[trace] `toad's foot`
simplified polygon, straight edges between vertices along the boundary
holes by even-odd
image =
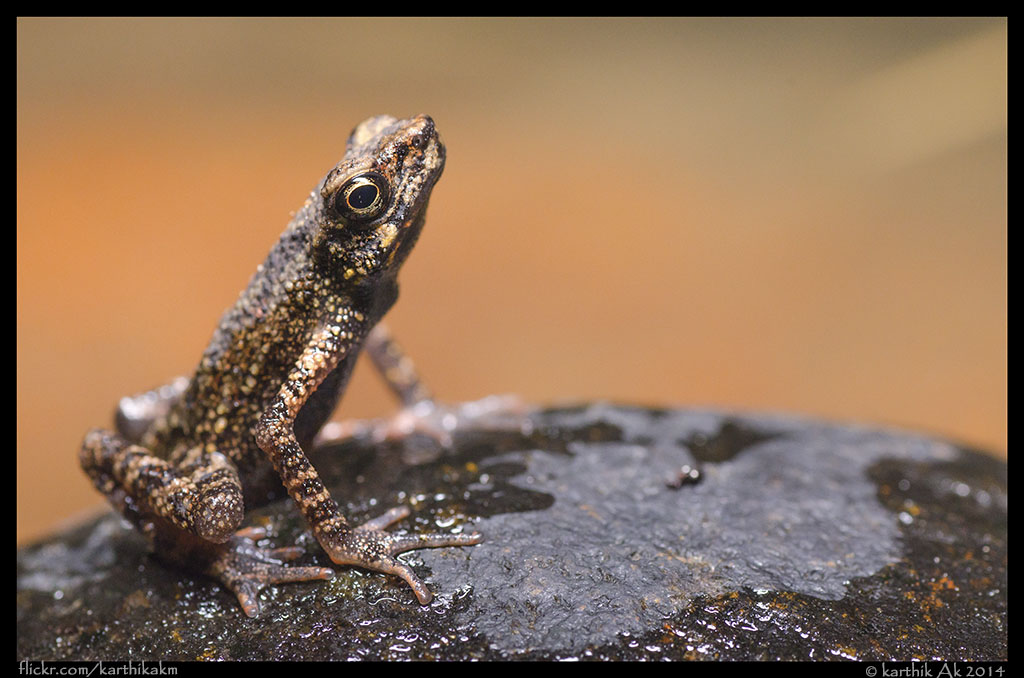
[[[336,422],[331,422],[322,428],[315,441],[316,446],[341,443],[350,438],[367,438],[376,443],[404,440],[413,435],[418,434],[434,440],[440,447],[450,450],[453,446],[453,435],[460,431],[499,431],[518,432],[528,436],[532,431],[532,422],[529,416],[529,407],[516,395],[494,395],[475,401],[452,404],[443,403],[433,400],[422,400],[407,406],[390,418]]]
[[[439,534],[395,535],[382,530],[410,515],[409,507],[397,507],[351,530],[334,531],[329,523],[323,525],[317,536],[327,553],[335,563],[358,566],[371,570],[399,576],[406,581],[413,590],[420,604],[428,605],[434,596],[411,568],[396,558],[398,554],[415,549],[452,546],[462,546],[478,544],[484,539],[480,533],[462,534]]]
[[[256,541],[267,536],[267,532],[262,528],[245,528],[235,533],[228,541],[220,556],[210,564],[207,574],[219,580],[236,595],[245,614],[250,617],[257,617],[261,610],[258,595],[261,589],[269,585],[292,582],[331,579],[334,575],[333,569],[321,567],[292,567],[284,564],[304,554],[304,550],[298,546],[270,549],[258,547]]]

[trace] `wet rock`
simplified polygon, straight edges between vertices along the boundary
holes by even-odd
[[[145,541],[112,514],[18,551],[18,659],[503,659],[607,658],[616,659],[1006,659],[1006,463],[947,442],[915,434],[795,418],[630,408],[599,404],[534,413],[529,431],[469,431],[456,437],[454,450],[442,453],[421,438],[382,447],[356,441],[320,451],[315,462],[347,515],[359,522],[398,504],[409,504],[415,513],[397,528],[411,531],[476,529],[486,536],[479,546],[417,551],[405,557],[437,594],[431,606],[419,606],[407,585],[393,577],[339,566],[335,580],[268,587],[261,595],[263,615],[246,619],[232,596],[211,581],[170,568],[149,554]],[[273,526],[277,544],[299,543],[309,550],[299,564],[332,565],[310,536],[290,499],[254,511],[250,521]]]

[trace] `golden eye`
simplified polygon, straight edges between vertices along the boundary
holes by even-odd
[[[386,208],[388,196],[388,185],[386,179],[381,175],[375,172],[367,172],[353,177],[344,183],[334,197],[334,211],[347,220],[364,221],[380,216]]]

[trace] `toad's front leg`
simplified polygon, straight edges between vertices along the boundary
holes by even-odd
[[[440,448],[450,449],[454,448],[454,433],[461,431],[503,431],[530,434],[533,426],[528,407],[519,397],[510,395],[490,396],[474,402],[447,404],[436,400],[417,372],[413,362],[395,340],[386,326],[382,323],[375,326],[366,339],[364,350],[402,405],[402,409],[397,414],[381,420],[352,420],[329,423],[320,430],[314,443],[319,446],[342,443],[350,438],[367,438],[376,443],[405,439],[414,434],[419,434],[435,441]]]
[[[385,528],[407,516],[408,508],[396,508],[357,527],[348,524],[297,441],[293,427],[296,416],[319,385],[337,368],[349,372],[356,356],[356,344],[345,338],[352,334],[327,327],[315,335],[263,415],[256,429],[257,444],[269,457],[285,488],[298,505],[320,544],[335,563],[357,566],[399,576],[409,584],[421,604],[428,604],[432,598],[431,592],[412,570],[396,558],[399,553],[421,548],[470,545],[482,542],[482,536],[476,533],[460,535],[434,534],[400,536],[384,532]]]

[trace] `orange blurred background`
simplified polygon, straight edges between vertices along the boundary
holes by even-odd
[[[217,322],[315,183],[342,155],[348,130],[370,115],[430,113],[448,146],[448,165],[431,203],[427,227],[401,278],[402,294],[389,323],[434,390],[447,401],[513,392],[540,404],[603,398],[630,403],[779,411],[902,427],[943,435],[1005,455],[1007,423],[1007,21],[998,19],[430,19],[424,20],[22,19],[18,20],[17,225],[17,537],[20,544],[105,503],[77,467],[77,446],[88,427],[108,424],[117,399],[191,370]],[[372,371],[362,364],[337,416],[381,416],[395,407]]]

